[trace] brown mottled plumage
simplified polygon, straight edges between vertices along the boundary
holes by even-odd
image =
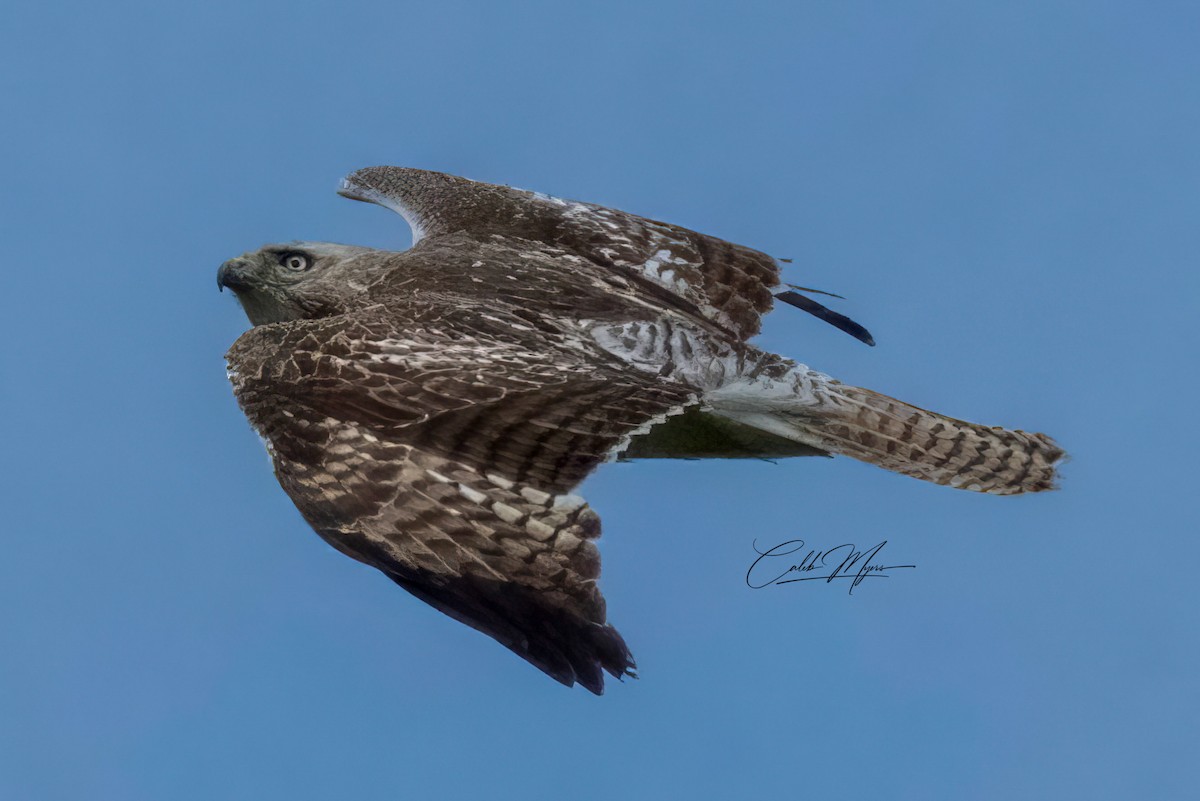
[[[335,548],[379,570],[439,610],[493,637],[556,679],[602,692],[603,674],[630,675],[634,661],[619,634],[608,623],[597,586],[599,518],[572,490],[605,459],[668,457],[776,457],[839,453],[930,481],[999,495],[1051,489],[1061,450],[1047,436],[967,424],[838,381],[748,344],[781,286],[777,262],[760,252],[623,212],[419,170],[384,167],[362,170],[347,178],[341,194],[398,210],[414,228],[414,248],[400,253],[324,243],[295,243],[265,248],[222,265],[217,283],[234,290],[254,325],[227,354],[238,403],[269,445],[280,482],[313,528]],[[822,316],[851,331],[862,328],[827,310]]]

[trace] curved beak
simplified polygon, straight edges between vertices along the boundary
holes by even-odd
[[[240,259],[233,259],[222,264],[217,273],[217,284],[220,291],[227,287],[234,291],[250,289],[251,285],[245,272],[245,262]]]

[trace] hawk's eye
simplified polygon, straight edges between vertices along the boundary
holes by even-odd
[[[281,254],[279,258],[279,264],[287,269],[298,272],[306,270],[311,267],[312,261],[309,256],[301,253],[292,252]]]

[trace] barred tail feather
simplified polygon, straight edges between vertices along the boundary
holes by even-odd
[[[931,412],[870,390],[831,382],[819,416],[811,416],[811,408],[804,411],[804,436],[816,439],[813,444],[899,473],[958,488],[999,495],[1039,492],[1056,488],[1056,467],[1067,454],[1054,440],[1044,434],[978,425]]]
[[[706,407],[719,416],[828,452],[848,456],[896,472],[944,485],[1004,496],[1055,489],[1056,467],[1067,454],[1047,435],[974,424],[931,412],[867,389],[847,385],[793,362],[783,370],[746,377],[705,395]]]

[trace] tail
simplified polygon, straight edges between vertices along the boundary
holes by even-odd
[[[729,393],[719,390],[709,398],[713,412],[829,452],[845,455],[895,472],[953,487],[1003,496],[1056,489],[1056,467],[1066,456],[1064,449],[1044,434],[979,425],[937,414],[867,389],[847,385],[798,365],[790,371],[791,387],[786,398],[779,393],[779,383],[756,398],[743,384],[741,390]]]

